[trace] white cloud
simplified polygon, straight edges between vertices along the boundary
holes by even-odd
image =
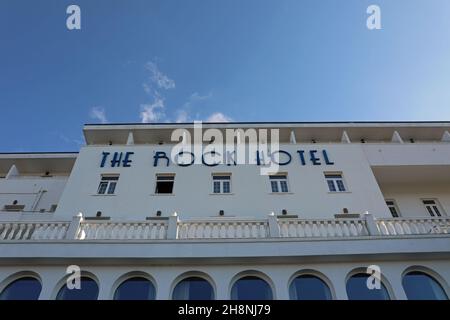
[[[177,113],[176,123],[183,123],[188,122],[189,118],[188,113],[186,110],[178,110]]]
[[[188,102],[195,102],[204,101],[210,99],[212,97],[212,93],[210,93],[206,95],[201,95],[197,92],[193,92],[189,98]]]
[[[212,93],[209,93],[205,95],[202,95],[197,92],[193,92],[188,98],[181,108],[176,111],[176,118],[175,122],[180,123],[192,121],[192,117],[191,115],[192,109],[203,102],[208,100],[212,97]]]
[[[232,120],[231,118],[227,116],[220,112],[215,112],[208,117],[205,122],[231,122]]]
[[[147,62],[145,66],[148,71],[150,71],[150,79],[152,83],[156,84],[158,88],[167,89],[165,90],[175,88],[175,81],[171,79],[166,75],[160,71],[156,63],[149,61],[151,62]]]
[[[101,107],[93,107],[90,111],[90,117],[99,121],[103,124],[108,122],[106,115],[105,109]]]
[[[153,99],[152,103],[145,104],[141,104],[140,111],[140,116],[141,122],[146,123],[160,121],[164,119],[165,115],[164,111],[165,107],[164,102],[164,96],[158,91],[162,89],[166,90],[175,88],[175,81],[171,79],[166,75],[160,71],[156,63],[151,61],[150,61],[145,64],[145,67],[150,73],[148,81],[144,82],[142,85],[145,92],[150,95]]]
[[[155,97],[155,100],[150,104],[142,104],[141,107],[140,117],[142,123],[146,123],[155,122],[159,120],[164,117],[164,100],[160,97]]]

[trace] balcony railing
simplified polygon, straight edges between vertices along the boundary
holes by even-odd
[[[217,219],[213,220],[198,220],[182,221],[178,223],[178,239],[220,239],[229,238],[233,239],[240,238],[268,238],[269,236],[268,222],[263,220],[222,220]]]
[[[384,218],[376,219],[370,214],[362,214],[359,218],[349,219],[345,218],[327,219],[298,219],[278,217],[271,215],[266,219],[249,219],[219,218],[188,220],[179,220],[176,215],[166,218],[143,221],[122,221],[84,220],[81,215],[75,216],[72,221],[62,222],[49,221],[29,222],[0,222],[0,241],[74,240],[84,241],[91,240],[178,240],[233,239],[257,239],[280,238],[303,239],[334,239],[364,237],[398,237],[428,235],[450,235],[450,218]]]

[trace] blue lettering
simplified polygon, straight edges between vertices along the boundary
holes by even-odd
[[[153,165],[154,167],[158,166],[159,159],[163,159],[167,160],[166,166],[169,166],[169,159],[166,154],[166,153],[161,151],[157,151],[154,156],[154,161]]]
[[[321,165],[320,160],[315,154],[317,153],[317,150],[312,150],[308,153],[310,153],[310,159],[314,166],[315,165]]]
[[[194,163],[195,159],[195,155],[191,152],[186,152],[182,151],[178,153],[176,157],[176,161],[178,165],[182,167],[186,167],[192,165]],[[182,163],[179,163],[178,158],[178,157],[183,155],[184,154],[186,153],[191,155],[191,162],[186,164]]]
[[[122,166],[125,167],[131,167],[130,163],[132,163],[132,160],[128,158],[135,153],[133,152],[127,152],[126,151],[125,156],[122,162]]]
[[[292,159],[291,155],[287,152],[282,150],[280,150],[272,152],[271,157],[272,161],[276,164],[281,165],[286,165],[290,163]],[[284,162],[279,162],[277,163],[274,158],[274,154],[278,154],[283,154],[287,156],[288,158],[288,160]]]
[[[100,166],[101,167],[103,168],[105,165],[105,163],[109,154],[111,153],[108,152],[103,152],[102,155],[102,160]]]
[[[322,151],[325,162],[328,165],[334,165],[334,162],[330,161],[328,157],[327,152],[328,151],[324,150]]]
[[[205,155],[211,154],[212,156],[216,155],[216,154],[220,156],[220,153],[219,153],[215,151],[210,151],[212,152],[207,152],[202,155],[202,162],[204,165],[212,167],[215,166],[219,165],[220,164],[216,162],[216,163],[211,164],[206,162],[205,159]]]
[[[306,165],[305,159],[304,156],[304,150],[298,150],[297,152],[299,155],[301,163],[302,166]]]
[[[112,160],[111,161],[111,167],[115,167],[117,166],[119,167],[120,165],[123,153],[122,152],[118,153],[120,152],[115,152]]]

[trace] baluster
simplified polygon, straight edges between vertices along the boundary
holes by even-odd
[[[358,234],[357,230],[355,226],[355,221],[347,221],[348,225],[349,232],[349,236],[358,236]]]
[[[321,236],[326,238],[328,237],[327,228],[326,224],[329,222],[325,221],[321,221],[319,225],[319,231]]]
[[[193,223],[188,223],[188,227],[187,238],[189,239],[194,238],[196,227],[196,223],[192,222]]]
[[[157,232],[158,231],[157,228],[157,224],[152,223],[150,226],[151,229],[150,234],[150,239],[156,239],[158,235]]]
[[[251,238],[250,226],[251,222],[246,222],[245,224],[244,222],[243,228],[244,228],[243,230],[245,239],[246,238]]]
[[[258,238],[259,236],[258,237],[259,222],[256,222],[251,224],[250,233],[252,238]]]
[[[297,234],[296,225],[294,221],[289,221],[286,223],[287,229],[287,236],[290,237],[295,237],[299,236]]]
[[[393,222],[391,221],[386,221],[387,233],[389,235],[396,235],[396,231],[393,225]]]
[[[7,240],[11,240],[13,239],[18,227],[19,226],[15,223],[14,222],[11,226],[11,230],[8,236]]]
[[[33,226],[33,224],[26,224],[26,228],[24,233],[23,235],[23,239],[25,240],[29,240],[31,231]],[[1,240],[1,236],[0,238]]]
[[[212,224],[211,238],[219,238],[220,236],[220,230],[219,226],[215,223]]]
[[[304,227],[305,233],[305,237],[310,238],[308,237],[312,237],[312,224],[313,222],[309,220],[307,221],[305,221]]]
[[[293,222],[296,227],[296,231],[297,237],[298,237],[302,238],[306,236],[305,233],[305,222],[303,221],[293,221]]]
[[[314,220],[313,222],[312,229],[312,235],[313,237],[317,237],[320,236],[319,230],[318,227],[318,221]]]
[[[219,231],[220,238],[226,238],[226,232],[227,232],[225,223],[219,223],[220,233]]]
[[[260,224],[259,231],[259,237],[263,238],[267,238],[268,236],[268,227],[267,223],[264,222]]]
[[[226,238],[233,238],[235,237],[236,223],[225,223],[226,225]]]
[[[50,239],[54,240],[58,238],[59,230],[59,224],[55,223],[53,225],[52,234],[51,232],[51,237]]]
[[[209,222],[205,222],[203,230],[202,238],[207,239],[211,238],[211,223]]]
[[[282,237],[289,237],[289,232],[287,223],[283,221],[281,221],[279,222],[280,226],[280,232]]]
[[[195,238],[198,239],[202,239],[203,237],[204,227],[204,223],[202,222],[198,224],[197,227],[195,234]]]
[[[58,228],[57,239],[60,240],[64,238],[66,233],[66,228],[67,228],[66,224],[59,224]]]
[[[412,232],[410,226],[410,222],[406,221],[401,221],[401,225],[403,232],[403,234],[408,235],[412,234]]]
[[[328,233],[329,237],[335,237],[336,235],[336,222],[335,220],[331,220],[328,224]]]
[[[150,228],[149,223],[145,223],[142,235],[143,239],[147,239],[149,238]]]
[[[20,223],[19,226],[18,231],[15,238],[17,239],[15,240],[24,240],[23,237],[23,232],[26,226],[26,224],[22,223]]]
[[[188,227],[187,223],[183,223],[181,226],[180,233],[179,237],[181,238],[179,239],[186,239],[187,237],[188,231]]]

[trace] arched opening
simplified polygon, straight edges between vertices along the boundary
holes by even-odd
[[[42,287],[41,282],[37,279],[33,277],[29,276],[24,276],[13,281],[5,287],[5,289],[1,292],[0,296],[0,300],[38,300]]]
[[[448,300],[448,297],[440,283],[434,278],[428,274],[424,272],[418,271],[410,271],[403,276],[402,283],[405,292],[408,300]]]
[[[114,296],[114,300],[154,300],[156,296],[156,292],[155,288],[153,284],[150,280],[143,277],[139,277],[135,277],[129,278],[124,281],[119,285],[115,291]]]
[[[203,278],[199,277],[193,276],[184,279],[177,283],[173,291],[172,296],[172,300],[214,300],[214,290],[210,282]]]
[[[266,281],[259,277],[255,276],[244,276],[236,281],[233,285],[231,292],[231,300],[273,300],[273,295],[272,290],[270,286]]]
[[[328,285],[321,279],[317,276],[310,274],[302,274],[293,279],[289,288],[290,300],[331,300],[332,296],[331,291]]]
[[[98,283],[93,279],[84,275],[80,279],[80,284],[79,288],[73,287],[68,287],[66,283],[61,287],[56,297],[56,300],[97,300],[99,291]]]
[[[346,287],[347,295],[349,300],[390,300],[390,296],[387,289],[381,280],[373,279],[373,275],[365,273],[358,273],[353,275],[347,280]],[[376,281],[380,281],[377,285]]]

